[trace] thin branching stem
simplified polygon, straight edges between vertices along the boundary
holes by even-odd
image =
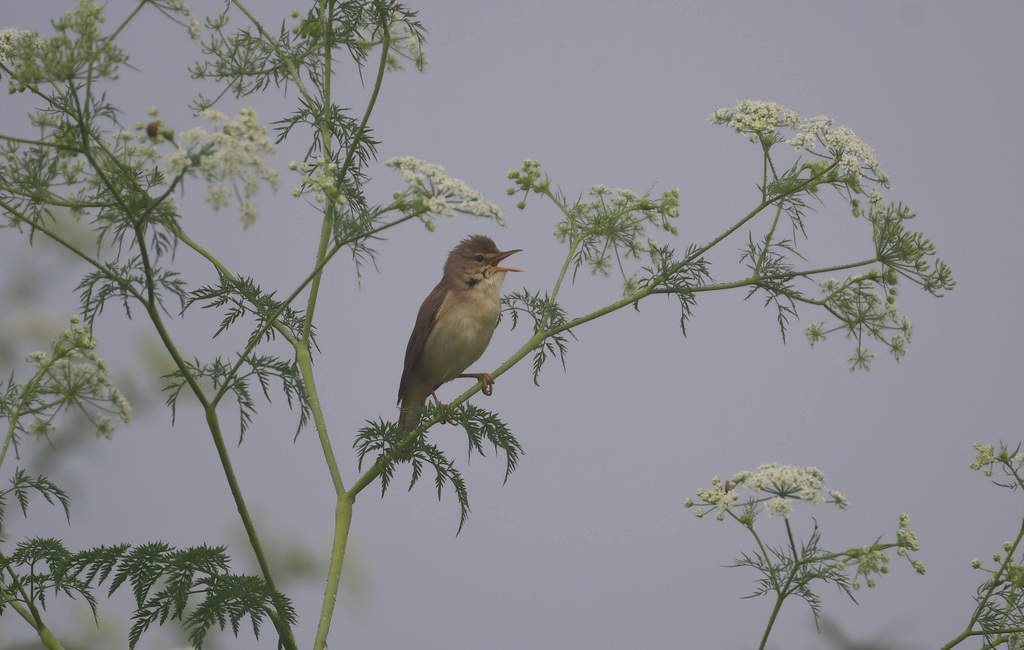
[[[261,313],[265,322],[253,333],[248,344],[224,378],[222,385],[210,400],[216,405],[230,389],[231,380],[235,377],[247,358],[269,330],[273,329],[292,345],[297,347],[299,340],[292,332],[279,322],[279,318],[290,305],[292,305],[339,251],[359,239],[375,235],[421,215],[423,211],[407,214],[344,240],[340,240],[331,246],[327,253],[281,303],[276,310],[268,314]],[[174,234],[176,238],[208,261],[225,277],[232,281],[237,281],[236,276],[213,254],[190,237],[179,224],[174,226]],[[393,204],[381,210],[383,214],[397,207]],[[259,305],[253,304],[253,308],[259,310]]]
[[[978,603],[965,630],[943,646],[941,650],[949,650],[969,638],[975,636],[992,634],[994,632],[975,629],[989,602],[996,590],[1013,564],[1015,553],[1024,538],[1024,521],[1022,521],[1021,527],[1012,545],[1011,550],[1007,552],[1000,566],[993,575],[984,594],[978,599]],[[1018,632],[1024,632],[1024,629],[1014,629],[999,630],[998,634],[1003,635]],[[1000,638],[988,645],[984,646],[993,648],[1006,642],[1006,638]]]
[[[539,191],[554,203],[563,214],[570,226],[569,240],[570,244],[561,269],[552,290],[551,300],[556,301],[563,282],[566,276],[572,260],[575,255],[581,240],[578,235],[578,227],[576,221],[563,203],[554,196],[549,188],[545,187]]]
[[[320,616],[314,641],[314,650],[322,650],[326,648],[338,592],[352,516],[352,495],[346,493],[321,410],[313,376],[312,360],[309,356],[309,337],[323,271],[313,277],[310,287],[301,346],[296,349],[317,431],[337,495],[332,551]],[[352,138],[344,161],[339,170],[339,177],[343,178],[347,175],[361,145],[384,80],[390,46],[390,24],[383,24],[379,65],[371,94],[358,127]],[[333,202],[326,211],[317,258],[318,263],[326,257],[333,230],[333,215],[337,208]],[[330,106],[330,82],[333,44],[328,42],[325,48],[325,106]],[[330,150],[330,130],[326,122],[329,114],[322,117],[321,136],[325,153]],[[326,5],[328,13],[325,33],[332,33],[335,5],[329,1]]]
[[[783,211],[781,203],[777,206],[774,219],[767,235],[766,234],[764,245],[758,258],[753,268],[753,274],[755,277],[759,276],[772,241]]]
[[[43,621],[40,613],[34,603],[33,595],[26,592],[21,580],[8,564],[4,567],[11,579],[11,583],[21,593],[21,601],[8,591],[4,585],[0,583],[0,594],[5,602],[13,608],[36,632],[40,640],[48,650],[63,650],[63,646]]]

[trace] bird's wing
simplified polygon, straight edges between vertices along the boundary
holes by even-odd
[[[439,310],[444,301],[445,289],[442,280],[433,290],[424,301],[420,307],[412,333],[408,342],[398,396],[398,403],[402,403],[408,395],[414,366],[420,357],[429,334],[433,328]]]

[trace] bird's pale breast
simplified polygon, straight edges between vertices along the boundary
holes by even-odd
[[[499,291],[503,274],[480,283],[468,291],[452,291],[447,295],[438,311],[434,325],[423,348],[422,356],[418,363],[417,374],[437,386],[461,374],[482,355],[491,340],[500,310]]]

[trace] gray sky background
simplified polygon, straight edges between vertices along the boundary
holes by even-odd
[[[427,73],[397,73],[386,82],[373,123],[381,161],[404,154],[439,163],[505,207],[508,228],[464,218],[442,221],[433,235],[413,223],[380,243],[380,268],[357,278],[341,254],[329,268],[319,312],[319,386],[346,482],[357,477],[350,443],[363,420],[392,417],[406,341],[420,302],[437,282],[446,251],[468,233],[489,233],[503,248],[522,248],[506,288],[550,289],[561,263],[553,206],[534,199],[523,213],[505,193],[507,171],[534,157],[571,197],[593,186],[682,191],[679,248],[709,240],[757,204],[758,150],[742,137],[706,121],[713,110],[747,98],[777,101],[807,117],[824,112],[871,144],[895,182],[889,196],[909,203],[960,284],[940,301],[902,285],[900,306],[916,325],[908,356],[898,364],[880,353],[871,372],[849,373],[850,342],[837,338],[811,351],[802,336],[803,325],[822,317],[806,309],[784,346],[773,313],[739,292],[703,296],[683,338],[674,301],[654,299],[578,329],[564,372],[554,361],[533,386],[528,361],[499,378],[493,397],[475,396],[474,403],[500,413],[527,449],[519,469],[503,487],[501,461],[476,458],[466,469],[473,515],[457,539],[458,507],[448,492],[439,504],[428,481],[410,494],[400,484],[382,500],[371,487],[356,502],[346,577],[330,647],[399,648],[755,648],[773,604],[767,599],[745,600],[756,574],[726,567],[753,542],[737,525],[696,518],[681,504],[712,479],[769,462],[818,466],[853,502],[847,513],[798,507],[793,517],[802,538],[817,517],[825,547],[840,549],[894,536],[899,513],[909,513],[929,572],[921,577],[901,562],[855,605],[831,587],[821,588],[826,614],[856,638],[903,648],[936,648],[964,629],[982,573],[969,568],[971,558],[988,558],[1017,532],[1020,501],[968,469],[972,442],[1021,439],[1022,294],[1014,264],[1023,234],[1016,191],[1020,184],[1024,5],[1017,2],[466,2],[427,2],[420,15],[429,32]],[[11,536],[61,534],[74,546],[161,539],[177,545],[240,541],[240,527],[209,438],[194,409],[181,408],[176,428],[154,392],[148,410],[111,440],[76,449],[61,474],[76,493],[71,529],[53,512],[12,527]],[[269,542],[305,549],[318,571],[326,565],[335,498],[312,430],[292,442],[293,420],[278,399],[232,452],[243,488]],[[266,198],[258,225],[243,232],[236,217],[207,211],[196,183],[186,199],[186,228],[241,272],[283,293],[308,271],[320,225],[315,212],[291,198],[286,163],[302,153],[297,142],[280,151],[282,190]],[[111,93],[133,125],[151,104],[179,131],[194,125],[185,107],[196,91],[182,68],[199,54],[184,32],[152,12],[124,35],[138,72],[126,69]],[[812,261],[848,262],[870,252],[870,232],[830,195],[811,217],[801,249]],[[46,264],[47,306],[59,323],[76,310],[75,274],[48,265],[61,257],[7,235],[0,242],[3,266]],[[141,319],[126,325],[112,305],[97,326],[103,353],[127,368],[137,364],[149,333]],[[821,648],[808,607],[793,599],[783,609],[771,648]],[[563,295],[569,315],[580,315],[619,297],[619,282],[582,275]],[[70,2],[5,3],[3,25],[41,29]],[[211,356],[216,316],[196,310],[193,321],[175,326],[188,355]],[[303,648],[311,643],[323,584],[318,579],[294,588]],[[504,322],[477,370],[494,369],[529,337]],[[742,277],[737,257],[745,232],[721,246],[711,273],[720,281]],[[289,110],[289,100],[270,93],[249,101],[267,122]],[[338,82],[340,102],[362,110],[358,80],[347,67]],[[455,427],[436,427],[431,438],[465,459],[463,438]],[[372,186],[382,200],[400,185],[400,175],[378,166]],[[3,96],[0,113],[5,124],[23,124],[24,98]],[[293,5],[261,1],[255,7],[274,26]],[[198,282],[211,278],[206,266],[183,251],[179,260]],[[762,528],[777,544],[782,542],[780,522],[764,519]],[[441,391],[450,399],[467,387],[465,383]],[[248,647],[223,635],[219,647]],[[194,1],[199,15],[220,5]]]

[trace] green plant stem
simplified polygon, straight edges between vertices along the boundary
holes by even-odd
[[[44,624],[40,623],[36,630],[38,636],[42,644],[49,650],[63,650],[63,646],[48,627]]]
[[[793,279],[799,277],[807,277],[854,269],[872,265],[880,261],[878,257],[859,261],[829,266],[754,277],[754,276],[741,280],[711,284],[685,289],[689,293],[700,293],[745,287],[757,285],[765,281],[781,281]],[[831,295],[821,299],[811,299],[801,296],[793,296],[794,299],[811,305],[822,306],[827,303]],[[655,287],[648,294],[674,294],[679,292],[671,288]]]
[[[15,437],[17,424],[25,410],[26,406],[24,397],[32,395],[43,376],[47,374],[56,360],[56,353],[46,363],[42,369],[41,367],[25,385],[21,392],[22,399],[20,400],[15,408],[9,410],[8,418],[10,423],[2,447],[0,447],[0,468],[2,466],[9,448]]]
[[[839,164],[833,163],[822,171],[809,177],[785,195],[761,199],[761,203],[733,225],[724,231],[717,237],[711,240],[703,246],[697,249],[681,262],[680,266],[688,264],[704,255],[709,250],[713,248],[755,217],[767,207],[778,201],[781,202],[786,196],[798,194],[815,185]]]
[[[331,112],[331,72],[334,59],[333,44],[334,2],[322,2],[320,7],[322,12],[327,8],[327,16],[321,15],[322,23],[324,23],[324,114],[319,117],[319,136],[326,160],[332,160],[333,143],[328,118]],[[334,230],[334,216],[338,211],[333,201],[326,206],[316,255],[316,263],[324,259],[331,244],[331,234]],[[315,273],[309,288],[309,295],[306,299],[306,315],[302,327],[302,343],[309,345],[309,337],[313,324],[313,314],[316,310],[316,302],[323,273]],[[355,150],[361,135],[360,131],[352,140],[349,151]],[[338,176],[344,179],[348,161]],[[369,118],[369,112],[363,118]],[[373,91],[377,93],[377,86]]]
[[[767,623],[758,650],[764,650],[783,603],[788,595],[788,587],[791,576],[787,576],[785,586],[778,581],[778,570],[773,564],[768,550],[754,528],[752,521],[747,521],[737,516],[729,509],[728,514],[750,532],[754,538],[759,550],[759,554],[767,565],[774,589],[777,597]],[[799,563],[798,556],[794,553],[794,561]]]
[[[115,41],[119,35],[145,6],[146,6],[147,2],[138,2],[137,5],[127,17],[108,35],[104,39],[111,42]]]
[[[326,650],[328,636],[336,602],[352,519],[354,498],[345,493],[338,496],[335,513],[335,531],[332,543],[332,548],[324,599],[322,605],[317,631],[313,646],[315,650]]]
[[[250,22],[261,35],[263,43],[272,46],[279,60],[283,61],[289,72],[289,79],[296,87],[301,95],[312,105],[314,98],[305,86],[300,70],[295,64],[295,60],[279,47],[280,43],[276,37],[267,32],[263,26],[240,0],[230,0],[231,4],[235,6]]]
[[[312,277],[300,347],[296,348],[317,431],[337,496],[331,557],[313,650],[325,650],[336,603],[352,516],[353,497],[346,493],[317,396],[309,348],[309,339],[322,277],[322,267],[330,246],[336,206],[332,203],[325,212],[316,260],[321,269]],[[349,144],[345,159],[338,172],[339,178],[345,178],[355,159],[357,150],[363,140],[370,117],[373,112],[385,76],[390,43],[390,25],[383,25],[380,57],[376,78],[360,123]],[[330,107],[330,87],[333,44],[329,39],[325,46],[324,106]],[[330,152],[331,130],[324,115],[321,125],[321,138],[324,152]],[[328,13],[324,33],[333,34],[334,3],[327,2]]]
[[[541,193],[554,203],[562,213],[570,225],[571,230],[569,234],[570,246],[557,279],[551,293],[550,301],[555,301],[557,297],[572,260],[580,243],[580,239],[577,234],[577,227],[575,219],[558,198],[553,195],[549,188],[541,190]]]
[[[337,498],[334,532],[331,548],[331,561],[324,590],[324,598],[313,644],[314,650],[326,649],[338,596],[348,539],[348,533],[352,520],[352,497],[346,493],[323,415],[320,408],[312,373],[312,359],[302,359],[303,349],[308,356],[308,346],[298,350],[300,367],[305,365],[302,373],[313,414],[313,419],[335,487]],[[384,81],[391,31],[389,26],[384,26],[380,57],[373,89],[358,128],[352,137],[344,162],[339,171],[339,177],[344,178],[355,159],[356,150],[364,136]],[[307,344],[323,271],[315,273],[310,285],[302,337],[302,343]],[[337,208],[333,204],[325,214],[316,261],[320,262],[326,257],[334,227],[331,216]],[[326,48],[325,105],[330,106],[330,87],[333,46],[329,41]],[[325,115],[321,129],[325,152],[330,149],[331,131],[327,124]],[[334,3],[327,3],[329,12],[326,32],[332,33],[334,21]]]
[[[147,296],[142,301],[162,343],[203,408],[211,435],[232,496],[250,544],[268,587],[274,592],[278,592],[266,554],[263,548],[237,479],[220,426],[215,404],[210,402],[195,377],[189,372],[188,367],[164,324],[158,305],[153,282],[153,274],[141,226],[136,225],[135,230],[146,278]],[[290,650],[298,650],[291,630],[281,612],[273,620],[283,645]]]
[[[274,591],[278,591],[264,550],[260,541],[233,468],[216,413],[216,404],[208,399],[177,349],[163,323],[156,300],[152,270],[145,245],[144,233],[136,220],[136,235],[146,274],[146,294],[142,293],[94,259],[43,225],[35,223],[3,203],[6,212],[28,226],[40,232],[84,260],[109,278],[144,305],[158,335],[202,407],[234,501],[255,556],[268,587]],[[276,616],[272,617],[283,645],[289,650],[297,650],[297,645],[291,630],[279,611]],[[91,151],[83,152],[102,182],[110,188],[114,196],[119,196]],[[82,138],[87,140],[87,133],[82,125]],[[119,206],[128,213],[127,206],[119,201]],[[108,158],[117,161],[107,152]]]
[[[259,539],[254,522],[250,514],[235,473],[219,422],[215,405],[209,401],[195,377],[188,371],[188,367],[166,329],[155,302],[145,302],[147,311],[160,339],[203,409],[211,436],[234,502],[246,533],[247,537],[267,586],[274,592],[278,592],[266,554]],[[278,616],[273,619],[282,643],[289,650],[297,650],[298,647],[284,616],[278,611]]]
[[[495,380],[524,358],[551,336],[574,328],[628,306],[633,305],[652,294],[676,293],[675,290],[660,288],[656,285],[651,285],[585,315],[578,317],[558,326],[536,333],[503,363],[489,375]],[[376,464],[359,476],[347,493],[353,498],[380,475],[381,469]],[[828,272],[870,264],[877,260],[859,262],[805,271],[781,274],[777,277],[793,277]],[[698,287],[688,290],[694,293],[735,288],[756,284],[757,280],[749,278],[739,281]],[[453,408],[465,402],[483,387],[476,383],[448,405]],[[438,416],[435,420],[424,422],[421,428],[425,429],[441,420]],[[411,433],[409,438],[410,442],[416,433]],[[725,237],[719,237],[715,241],[720,241]]]
[[[781,217],[782,211],[781,203],[776,209],[775,216],[771,227],[765,239],[765,244],[758,259],[755,264],[753,270],[753,276],[759,277],[761,270],[775,232]]]
[[[0,583],[0,591],[4,601],[30,625],[36,632],[40,640],[48,650],[63,650],[63,646],[44,623],[38,610],[33,603],[17,576],[8,564],[5,568],[13,583],[20,592],[25,604],[19,601]]]
[[[758,647],[760,650],[764,650],[766,647],[768,639],[779,614],[786,596],[783,592],[777,590],[775,603],[765,628],[762,638]]]
[[[1,448],[0,449],[0,467],[2,467],[7,452],[14,438],[16,424],[21,412],[17,410],[11,411],[10,419],[10,423]]]
[[[761,186],[762,202],[767,199],[768,178],[768,172],[770,160],[770,147],[766,147],[766,144],[762,138],[760,142],[763,154],[762,179]]]
[[[340,250],[360,238],[370,237],[421,215],[422,211],[408,214],[367,231],[362,235],[336,242],[310,272],[281,303],[277,310],[269,314],[264,314],[265,322],[250,338],[248,345],[222,381],[222,386],[211,399],[211,403],[216,404],[223,398],[230,388],[230,384],[245,360],[263,338],[264,334],[272,328],[293,346],[299,345],[299,339],[278,321],[281,315],[301,294]],[[237,280],[236,276],[214,255],[189,237],[179,225],[173,229],[175,237],[208,261],[225,277],[233,281]],[[393,204],[382,209],[381,214],[394,209]]]
[[[249,512],[232,465],[216,413],[215,407],[205,404],[204,409],[208,426],[231,493],[251,547],[268,588],[274,592],[278,592],[266,554],[259,539],[254,522]],[[290,650],[297,650],[298,647],[290,627],[279,611],[278,616],[273,618],[276,629],[283,645]]]
[[[974,629],[980,618],[986,605],[1012,564],[1017,549],[1024,538],[1024,521],[1022,521],[1021,527],[1013,544],[1010,551],[1006,553],[1004,560],[989,582],[989,585],[973,613],[969,622],[964,631],[942,646],[941,650],[949,650],[972,636],[984,635],[993,633]],[[1015,628],[1008,630],[998,630],[996,634],[1004,634],[1016,632],[1024,632],[1024,630]],[[984,647],[996,647],[1000,643],[993,643]]]
[[[380,59],[374,85],[359,125],[352,137],[344,160],[338,171],[338,177],[343,179],[347,175],[356,155],[356,151],[361,143],[381,89],[386,69],[390,43],[390,24],[383,29]],[[336,211],[336,207],[332,202],[326,210],[322,227],[318,252],[316,258],[318,262],[325,256],[329,246],[334,220],[331,215]],[[303,339],[308,340],[317,301],[322,274],[317,274],[312,281],[307,302],[306,319],[303,332]],[[328,42],[326,49],[325,64],[326,68],[325,75],[324,106],[330,109],[330,91],[332,48]],[[323,115],[321,127],[321,138],[324,152],[330,152],[331,130],[326,121],[329,116]],[[332,33],[334,3],[327,3],[329,10],[328,23],[325,27],[325,33]]]

